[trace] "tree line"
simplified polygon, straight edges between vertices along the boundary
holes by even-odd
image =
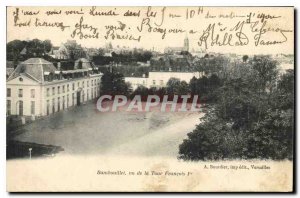
[[[230,75],[225,79],[220,87],[216,90],[214,98],[215,103],[208,111],[194,131],[190,132],[187,137],[179,147],[179,159],[188,160],[212,160],[235,159],[271,159],[276,160],[289,159],[293,158],[294,115],[294,70],[290,70],[279,76],[278,66],[277,62],[266,56],[255,56],[247,63],[242,63],[234,66]]]
[[[190,96],[198,95],[202,103],[214,103],[217,89],[222,85],[222,80],[218,76],[214,74],[208,77],[204,76],[200,78],[191,78],[190,82],[182,81],[177,78],[170,78],[167,83],[165,87],[156,87],[154,86],[149,88],[142,85],[138,86],[134,91],[130,83],[125,82],[123,74],[118,71],[115,68],[112,72],[107,70],[104,71],[101,82],[101,95],[125,95],[132,99],[136,95],[141,95],[142,100],[146,101],[148,95],[156,95],[161,96],[168,95],[171,97],[175,95],[192,95]]]
[[[20,40],[14,40],[7,43],[6,48],[7,53],[7,57],[6,57],[8,61],[13,61],[15,66],[17,65],[19,61],[23,61],[33,57],[42,57],[46,59],[50,57],[46,54],[52,49],[52,44],[50,40],[44,40],[34,39],[32,40],[26,40],[28,41]]]

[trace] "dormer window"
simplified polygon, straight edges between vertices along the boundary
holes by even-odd
[[[20,76],[19,81],[22,82],[23,80],[22,76],[21,78]]]
[[[49,81],[49,76],[50,72],[44,72],[44,79],[45,81]]]

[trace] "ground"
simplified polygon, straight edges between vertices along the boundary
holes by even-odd
[[[111,155],[113,154],[145,156],[168,156],[173,158],[177,157],[179,144],[186,138],[186,134],[192,131],[200,121],[199,118],[204,114],[197,112],[167,112],[163,113],[158,111],[148,112],[112,112],[106,113],[97,111],[95,103],[90,103],[85,105],[54,114],[42,120],[37,121],[24,127],[22,133],[14,137],[15,141],[29,142],[48,145],[59,146],[65,150],[58,155],[73,154],[106,154]]]

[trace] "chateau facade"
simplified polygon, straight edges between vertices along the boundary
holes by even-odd
[[[75,62],[74,69],[72,70],[61,70],[59,62],[57,69],[52,63],[40,58],[31,58],[18,65],[8,78],[6,83],[7,89],[7,115],[30,116],[46,116],[70,107],[75,106],[97,97],[100,95],[100,82],[102,74],[98,70],[97,68],[93,67],[92,63],[85,59],[81,59]]]

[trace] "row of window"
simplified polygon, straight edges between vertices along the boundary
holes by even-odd
[[[30,96],[31,98],[35,98],[35,89],[31,89],[30,92]],[[22,98],[23,96],[23,89],[18,89],[18,97]],[[7,88],[7,97],[11,97],[11,88]]]
[[[164,81],[162,80],[158,81],[161,83],[158,85],[163,86],[164,86]],[[156,85],[156,80],[153,80],[152,83],[152,85]],[[145,82],[144,80],[142,85],[146,86],[145,85]],[[140,85],[140,83],[136,83],[136,85]],[[132,84],[135,85],[135,83]]]
[[[92,88],[90,93],[88,89],[86,95],[85,94],[84,91],[82,91],[81,102],[84,102],[85,100],[85,96],[86,96],[86,100],[90,100],[90,95],[92,100],[94,98],[97,96],[98,92],[96,88]],[[62,106],[60,105],[61,99],[59,96],[57,99],[58,102],[57,107],[57,111],[60,111],[60,108],[64,109],[65,107],[65,102],[66,104],[66,108],[70,107],[69,106],[69,95],[70,94],[66,95],[66,102],[65,100],[65,96],[62,96]],[[23,100],[22,102],[21,100],[17,102],[17,110],[16,110],[18,115],[23,116]],[[35,115],[35,101],[31,101],[30,113],[31,115]],[[7,115],[11,115],[11,100],[7,100]],[[76,105],[75,104],[76,98],[75,93],[72,93],[72,106]],[[47,100],[47,115],[51,114],[50,113],[50,102],[51,101]],[[55,98],[53,98],[52,101],[52,111],[53,113],[56,112],[55,109]]]
[[[52,109],[50,106],[50,100],[47,100],[47,107],[46,112],[48,116],[50,113],[54,113],[71,106],[75,106],[76,104],[76,100],[79,100],[79,102],[84,102],[86,97],[86,101],[87,101],[96,97],[98,93],[97,89],[96,88],[92,88],[90,93],[88,89],[86,94],[86,96],[83,90],[81,96],[79,96],[74,93],[72,93],[72,98],[71,102],[72,102],[70,105],[70,101],[69,94],[66,95],[66,98],[65,96],[59,97],[57,97],[57,106],[56,104],[56,100],[54,97],[52,100]],[[90,97],[91,95],[91,99]]]
[[[91,80],[91,86],[101,85],[100,84],[100,80],[98,79],[99,80],[94,79],[96,80]],[[35,98],[35,89],[31,89],[30,92],[30,96],[31,98]],[[22,98],[23,96],[23,89],[18,89],[18,97]],[[11,97],[11,88],[7,88],[7,97]],[[55,87],[52,87],[52,95],[55,95]],[[50,90],[51,89],[47,88],[47,96],[50,96]],[[63,85],[62,88],[62,93],[65,93],[65,85]],[[75,83],[73,83],[72,85],[72,89],[74,92],[75,88]],[[60,94],[60,86],[58,86],[57,91],[58,94]],[[82,84],[82,88],[84,88],[85,84],[83,80]],[[67,92],[69,92],[69,84],[67,84]],[[87,81],[87,87],[89,87],[89,81]],[[80,84],[78,81],[78,86],[79,88]]]
[[[65,93],[66,91],[67,89],[67,92],[69,92],[70,86],[68,83],[67,86],[63,85],[62,86],[62,93]],[[94,79],[96,80],[91,80],[91,86],[101,85],[100,84],[100,80],[98,79],[99,80]],[[57,89],[57,94],[60,94],[61,92],[61,86],[58,86]],[[48,98],[50,95],[50,88],[47,88],[47,91],[46,94]],[[55,87],[52,87],[52,95],[55,95]],[[76,90],[75,89],[75,83],[72,83],[72,91]],[[85,85],[85,81],[82,81],[82,87],[83,89]],[[77,85],[77,87],[80,87],[80,82],[78,82]],[[87,82],[87,87],[89,87],[89,79]],[[66,90],[64,89],[66,88]]]
[[[163,86],[164,84],[163,80],[160,80],[160,86]],[[153,85],[156,85],[156,80],[153,80]]]

